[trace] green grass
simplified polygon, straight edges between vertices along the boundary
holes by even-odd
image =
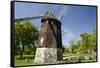
[[[71,56],[92,56],[96,54],[68,54],[64,53],[63,56],[68,56],[66,57]]]
[[[95,62],[97,60],[83,60],[80,62]]]
[[[23,55],[23,58],[21,60],[19,55],[17,55],[16,57],[15,55],[15,66],[19,66],[32,65],[37,65],[37,63],[34,63],[34,55]]]
[[[36,56],[32,55],[23,55],[23,58],[21,60],[19,55],[17,55],[16,57],[15,55],[15,66],[19,66],[32,65],[41,65],[39,64],[34,62],[34,57]],[[89,56],[87,57],[92,56],[94,55],[88,54],[63,54],[63,61],[66,63],[68,62],[64,60],[65,59],[69,57],[76,57],[77,58],[83,56]],[[97,60],[81,60],[81,62],[92,62]],[[77,61],[69,61],[72,62],[79,62]],[[55,64],[54,62],[53,64]]]
[[[79,57],[86,56],[90,57],[91,56],[95,56],[95,54],[63,54],[63,58],[70,57]]]
[[[68,59],[68,58],[74,58],[74,59],[76,58],[77,59],[69,62],[93,62],[97,60],[92,60],[92,59],[85,59],[84,57],[92,57],[92,56],[96,56],[95,54],[63,54],[63,60],[67,62],[66,59]],[[81,58],[81,60],[79,61],[79,58]],[[84,58],[85,60],[83,60]],[[83,59],[82,58],[83,58]]]
[[[15,60],[16,63],[15,64],[16,66],[20,66],[29,65],[34,65],[35,64],[36,66],[36,63],[34,63],[34,60],[29,60],[28,62],[25,60]]]

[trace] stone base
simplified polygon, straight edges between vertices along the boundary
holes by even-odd
[[[62,48],[37,48],[34,62],[39,63],[51,63],[63,60],[63,53]]]

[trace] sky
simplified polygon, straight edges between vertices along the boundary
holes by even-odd
[[[29,17],[39,16],[43,16],[46,11],[49,11],[53,13],[55,17],[56,15],[57,19],[59,15],[60,15],[63,8],[66,9],[63,16],[60,20],[62,24],[61,27],[62,25],[62,30],[66,32],[64,33],[63,31],[62,34],[62,41],[65,47],[68,46],[69,42],[69,41],[73,40],[77,40],[80,39],[80,34],[86,32],[91,33],[96,23],[96,7],[92,6],[87,6],[71,5],[66,5],[50,4],[34,3],[17,2],[15,2],[15,3],[15,8],[14,6],[15,12],[15,17],[16,19],[20,18]],[[29,21],[33,22],[32,23],[38,27],[39,30],[41,26],[41,19],[34,19]]]

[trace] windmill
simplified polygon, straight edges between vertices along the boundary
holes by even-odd
[[[62,8],[61,12],[58,16],[58,18],[55,17],[52,13],[53,12],[47,11],[43,16],[39,16],[31,17],[23,18],[15,19],[15,21],[32,20],[30,19],[41,19],[41,29],[40,29],[38,42],[39,44],[36,50],[35,60],[33,61],[40,63],[50,63],[54,62],[61,61],[63,60],[63,56],[62,43],[62,36],[61,38],[62,34],[61,27],[61,22],[59,20],[63,17],[64,13],[68,7],[67,8],[65,7],[63,8]]]

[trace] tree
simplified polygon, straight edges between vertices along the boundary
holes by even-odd
[[[92,51],[96,51],[96,42],[97,44],[96,40],[97,42],[96,33],[96,25],[93,29],[92,33],[91,34],[91,45],[92,43],[91,48]]]
[[[75,53],[74,50],[75,50],[77,46],[75,44],[75,40],[71,40],[73,41],[70,41],[70,48],[69,46],[71,53]]]
[[[79,40],[75,42],[77,43],[74,45],[74,51],[73,49],[74,53],[80,53],[81,51],[81,47],[80,49],[81,43],[81,41]]]
[[[96,37],[96,27],[94,27],[92,32],[91,33],[87,33],[85,32],[81,34],[80,35],[81,39],[75,42],[74,40],[70,41],[70,49],[72,53],[79,53],[77,54],[84,53],[88,53],[93,54],[91,53],[96,52],[96,40],[97,42]]]
[[[17,47],[20,48],[20,58],[22,58],[23,53],[26,47],[31,48],[32,47],[36,48],[35,45],[37,43],[38,35],[38,31],[35,25],[34,25],[30,22],[28,21],[26,21],[22,23],[18,22],[15,23],[15,49],[17,49]]]
[[[64,48],[64,53],[70,53],[70,51],[68,47]]]
[[[90,34],[86,33],[83,33],[80,35],[82,39],[81,43],[82,41],[81,45],[82,43],[82,47],[86,50],[83,51],[88,51],[90,47],[91,44],[89,43],[91,42],[90,38]]]
[[[90,33],[83,33],[80,35],[82,39],[81,38],[81,42],[80,49],[77,49],[83,51],[84,52],[93,53],[91,52],[96,51],[96,28],[93,28],[93,29],[92,33],[88,34]]]

